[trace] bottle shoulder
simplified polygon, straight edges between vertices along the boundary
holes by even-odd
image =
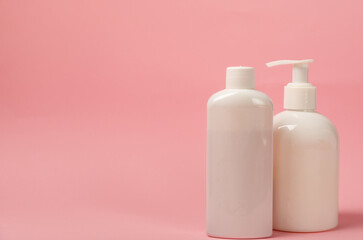
[[[284,131],[287,129],[291,132],[299,133],[308,132],[317,134],[329,132],[338,139],[338,132],[335,126],[331,120],[325,116],[319,113],[315,112],[293,111],[283,111],[274,116],[274,131]]]
[[[208,103],[208,107],[217,106],[233,105],[246,106],[273,107],[272,100],[265,94],[259,91],[252,89],[224,89],[214,94],[209,98]]]

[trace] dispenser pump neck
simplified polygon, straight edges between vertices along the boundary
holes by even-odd
[[[313,85],[308,82],[308,64],[313,62],[312,58],[305,60],[281,60],[270,62],[266,64],[268,67],[272,67],[281,65],[285,65],[289,64],[293,65],[292,78],[292,82],[285,86],[284,93],[284,108],[294,110],[314,110],[316,106],[316,89]]]

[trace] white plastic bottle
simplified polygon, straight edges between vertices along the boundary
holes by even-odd
[[[272,236],[272,175],[273,171],[272,138],[273,104],[269,97],[261,92],[254,90],[254,69],[250,67],[229,67],[227,70],[226,89],[218,92],[209,98],[207,110],[207,232],[209,236],[229,238],[256,238]]]
[[[278,230],[296,232],[312,232],[329,230],[337,226],[338,222],[338,174],[339,144],[337,130],[329,119],[314,111],[316,104],[316,88],[308,80],[308,65],[312,60],[291,61],[290,59],[268,63],[268,67],[285,64],[293,64],[293,73],[292,82],[285,86],[284,93],[284,108],[287,110],[278,114],[274,117],[274,216],[274,229]]]

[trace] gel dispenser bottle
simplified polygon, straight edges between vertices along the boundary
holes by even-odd
[[[308,80],[308,64],[314,60],[303,60],[299,61],[289,60],[283,60],[267,63],[268,67],[287,64],[293,64],[292,82],[285,86],[284,93],[284,106],[286,110],[274,116],[274,181],[273,220],[274,229],[293,232],[313,232],[329,230],[337,226],[338,222],[338,175],[339,143],[337,131],[333,123],[326,117],[314,111],[316,106],[316,88]]]
[[[254,89],[254,69],[250,67],[228,67],[226,77],[226,89],[218,92],[211,96],[208,102],[207,109],[207,208],[207,234],[214,237],[231,238],[257,238],[272,236],[272,199],[273,161],[272,146],[273,134],[272,130],[273,124],[273,105],[271,99],[265,94]]]

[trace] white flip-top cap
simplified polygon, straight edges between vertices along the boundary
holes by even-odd
[[[308,64],[314,61],[311,59],[306,60],[282,60],[270,62],[266,64],[269,67],[271,67],[280,65],[293,64],[292,82],[286,85],[284,89],[284,108],[294,110],[314,110],[316,107],[316,87],[309,83],[308,82]]]
[[[254,80],[254,68],[252,67],[238,66],[240,67],[228,67],[226,73],[226,88],[233,89],[254,89],[255,85]]]

